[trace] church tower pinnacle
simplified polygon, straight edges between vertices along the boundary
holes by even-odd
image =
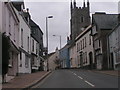
[[[89,0],[87,0],[87,7],[89,8],[90,5]]]
[[[85,6],[85,0],[84,0],[83,5],[84,8]]]
[[[76,8],[76,0],[74,0],[74,8]]]
[[[72,4],[72,0],[71,1],[71,6],[70,7],[71,11],[71,15],[72,15],[73,5]]]
[[[72,5],[72,0],[71,1],[71,10],[73,8]]]

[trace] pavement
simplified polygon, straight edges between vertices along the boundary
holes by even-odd
[[[8,82],[14,78],[16,77],[14,76],[6,76],[6,82]]]
[[[35,85],[39,83],[47,76],[51,73],[51,71],[47,72],[48,71],[43,71],[39,72],[30,74],[28,74],[17,76],[13,79],[8,82],[9,83],[2,84],[2,86],[3,90],[4,90],[8,88],[21,88],[19,89],[24,88],[30,88]],[[105,71],[101,70],[103,71],[98,70],[100,71],[96,70],[87,70],[87,71],[92,73],[93,72],[97,73],[98,75],[100,73],[113,76],[118,76],[118,74],[119,76],[118,71],[112,70],[107,71],[109,70],[103,70]],[[64,72],[64,70],[62,71],[64,73],[62,74],[67,74],[67,76],[70,76],[66,73],[70,73],[68,72]],[[77,73],[82,71],[80,70],[79,69]],[[61,72],[59,73],[58,71],[59,75],[62,75],[60,74]],[[64,75],[61,76],[64,77]],[[74,69],[73,71],[75,71]]]
[[[100,73],[101,73],[114,76],[120,76],[120,71],[116,70],[87,70],[90,71]]]
[[[50,73],[51,73],[51,71],[47,72],[48,71],[41,71],[39,72],[38,72],[30,74],[26,74],[18,76],[17,76],[13,79],[8,82],[9,83],[2,84],[2,89],[4,90],[8,88],[17,88],[17,90],[23,88],[29,88],[43,79]]]

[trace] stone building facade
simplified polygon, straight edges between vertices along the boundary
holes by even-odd
[[[95,55],[94,56],[95,58],[96,68],[101,70],[102,69],[108,69],[108,59],[107,54],[108,56],[107,49],[107,37],[108,33],[110,33],[113,28],[117,25],[118,21],[118,15],[116,14],[109,14],[98,12],[92,15],[92,33],[93,39],[94,53]]]

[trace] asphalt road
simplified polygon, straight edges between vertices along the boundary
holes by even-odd
[[[113,76],[100,73],[88,71],[89,70],[57,70],[53,72],[41,82],[34,86],[33,88],[118,88],[118,77]]]

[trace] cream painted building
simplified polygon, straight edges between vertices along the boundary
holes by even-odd
[[[94,56],[93,47],[93,40],[91,35],[91,31],[92,27],[91,25],[89,26],[87,28],[86,27],[84,31],[83,29],[83,32],[79,34],[77,38],[75,39],[76,43],[76,49],[77,55],[76,53],[77,57],[77,62],[79,67],[84,68],[92,69],[93,68],[95,64],[94,58],[93,54]]]
[[[30,35],[31,31],[30,27],[29,22],[30,17],[27,11],[25,11],[27,12],[23,11],[24,7],[24,3],[23,2],[21,3],[17,2],[19,3],[14,3],[14,9],[17,14],[17,15],[19,18],[20,22],[19,31],[19,36],[18,34],[19,38],[19,48],[20,52],[18,56],[18,68],[19,72],[18,73],[20,74],[31,73],[31,50],[30,45],[31,45],[30,41],[31,37]],[[19,9],[18,6],[22,7]],[[28,15],[25,15],[26,14]]]
[[[59,51],[57,47],[55,53],[48,58],[48,61],[49,65],[48,63],[49,69],[50,70],[55,70],[58,65],[55,63],[55,60],[59,60]]]
[[[48,56],[48,66],[50,71],[51,69],[51,71],[55,70],[58,65],[55,63],[55,60],[59,60],[59,51],[57,47],[56,50],[56,51],[52,53],[51,52]],[[47,71],[47,60],[45,60],[44,63],[44,70]]]
[[[77,58],[76,54],[77,56],[76,45],[72,45],[69,49],[70,57],[70,67],[73,68],[78,68],[79,67],[78,64]]]
[[[10,76],[15,77],[17,75],[18,71],[18,62],[19,46],[19,19],[14,10],[13,5],[9,2],[4,3],[6,2],[0,2],[0,10],[2,13],[0,15],[0,30],[1,28],[0,32],[3,32],[1,33],[5,32],[8,37],[9,35],[10,39],[10,46],[11,44],[10,50],[10,54],[9,67],[8,71],[7,76]]]

